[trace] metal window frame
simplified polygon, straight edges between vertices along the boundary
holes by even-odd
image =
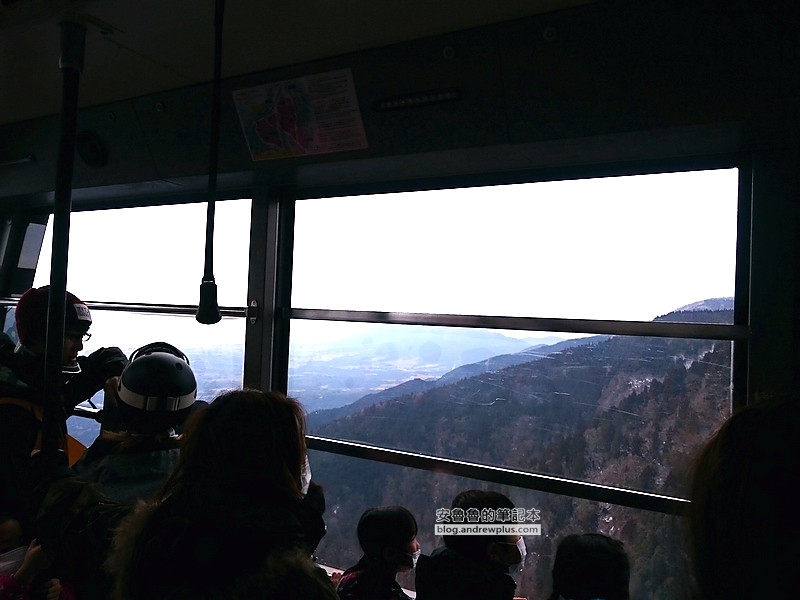
[[[658,160],[567,169],[555,169],[409,182],[405,181],[346,187],[310,188],[255,186],[253,190],[239,190],[218,199],[251,198],[250,269],[248,284],[248,304],[255,300],[256,307],[219,307],[223,316],[249,319],[246,328],[243,384],[247,386],[287,391],[290,324],[291,319],[315,319],[360,322],[524,330],[730,340],[734,343],[732,406],[746,404],[748,375],[750,237],[752,194],[752,171],[741,157],[715,156],[680,160]],[[733,325],[493,316],[334,310],[290,307],[295,200],[306,198],[548,181],[567,179],[650,174],[717,168],[738,168],[740,175],[736,286]],[[478,479],[522,488],[676,515],[686,514],[688,500],[563,478],[346,441],[308,436],[309,448],[341,455]],[[189,305],[86,301],[94,309],[155,314],[194,315],[197,306]],[[125,202],[94,203],[83,210],[196,202],[207,200],[201,194],[178,197],[138,198]],[[6,290],[7,296],[0,298],[0,306],[16,305],[15,290]]]
[[[418,182],[294,190],[294,200],[303,199],[407,191],[471,187],[533,182],[730,168],[739,169],[739,182],[734,317],[734,324],[713,324],[546,318],[339,310],[292,307],[289,302],[291,295],[291,256],[291,243],[283,242],[282,261],[273,268],[282,272],[275,295],[281,302],[275,304],[273,316],[285,336],[280,345],[287,369],[273,383],[280,380],[282,391],[288,388],[288,350],[289,320],[295,319],[540,331],[729,340],[733,343],[731,409],[746,404],[748,381],[749,302],[750,240],[752,195],[749,184],[752,171],[743,157],[726,155],[685,159],[655,160],[613,165],[599,165],[570,169],[554,169],[508,174]],[[478,479],[534,490],[674,515],[685,515],[690,502],[685,499],[581,481],[381,447],[368,444],[308,435],[308,448],[341,455]],[[293,233],[293,199],[283,196],[281,203],[291,207],[291,218],[280,218],[280,231]]]

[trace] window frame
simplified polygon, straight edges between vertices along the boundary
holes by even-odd
[[[272,196],[269,203],[276,234],[272,256],[276,263],[266,266],[276,282],[271,313],[274,317],[271,332],[273,344],[269,388],[288,392],[288,351],[291,319],[328,320],[361,323],[382,323],[538,331],[558,331],[579,333],[728,340],[733,344],[731,391],[731,411],[746,404],[748,395],[749,293],[752,168],[744,157],[737,155],[715,155],[688,159],[654,160],[487,175],[463,176],[433,180],[308,188],[284,187]],[[291,307],[292,246],[295,202],[302,199],[536,182],[716,169],[737,168],[739,172],[736,262],[733,324],[712,324],[517,317],[313,309]],[[436,471],[534,490],[669,514],[685,515],[690,502],[685,499],[554,476],[519,471],[442,457],[403,451],[368,444],[307,435],[308,448],[342,455]]]
[[[87,202],[79,203],[70,213],[122,209],[206,203],[210,200],[207,194],[184,194],[171,196],[163,195],[114,199],[104,197],[92,198]],[[7,283],[0,298],[0,308],[7,309],[15,306],[21,294],[32,286],[36,270],[21,269],[16,266],[20,251],[23,236],[17,235],[14,239],[19,238],[14,247],[10,249],[0,266],[0,274],[4,275],[3,281]],[[99,301],[81,298],[91,310],[169,316],[194,316],[197,311],[197,305],[170,303],[141,303],[118,301]],[[32,223],[46,224],[53,213],[52,207],[39,207],[24,213],[16,213],[9,221],[8,226],[12,232],[18,229],[24,230]],[[214,196],[215,202],[223,202],[227,200],[251,199],[251,219],[254,212],[253,192],[245,190],[240,190],[235,193],[229,192]],[[247,318],[250,312],[247,306],[219,306],[222,318]],[[100,409],[79,406],[74,409],[73,415],[95,420]],[[198,282],[203,274],[198,271]],[[248,278],[247,286],[249,290],[250,283]],[[246,348],[244,362],[246,362]]]

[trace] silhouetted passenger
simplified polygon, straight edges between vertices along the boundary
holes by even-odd
[[[49,286],[29,289],[22,295],[15,309],[15,324],[19,343],[15,344],[5,333],[0,332],[0,457],[0,479],[4,484],[0,489],[0,495],[11,501],[18,501],[24,492],[29,458],[34,449],[42,447],[42,426],[44,415],[44,394],[43,379],[46,329],[48,317]],[[54,446],[66,447],[66,419],[76,405],[90,398],[112,378],[119,375],[127,362],[127,357],[117,348],[102,348],[87,356],[78,356],[92,322],[89,308],[75,296],[67,291],[65,310],[65,325],[62,358],[63,384],[61,388],[64,411],[54,415],[58,422],[54,430],[58,436]]]
[[[436,549],[429,557],[421,555],[416,572],[416,591],[418,600],[512,600],[517,585],[509,573],[519,571],[524,563],[526,550],[523,538],[517,535],[449,535],[443,537],[445,546]],[[479,490],[469,490],[458,494],[452,503],[451,509],[475,509],[479,510],[516,509],[511,500],[498,492]]]
[[[32,486],[31,507],[35,515],[32,530],[46,555],[52,563],[53,570],[71,584],[79,600],[107,600],[111,591],[111,579],[102,569],[110,548],[113,530],[133,506],[129,503],[117,502],[105,495],[98,484],[87,482],[76,475],[73,469],[69,468],[65,453],[60,450],[45,450],[35,454],[31,460],[31,476],[36,485]]]
[[[132,353],[129,362],[119,378],[117,387],[104,403],[101,433],[74,467],[76,472],[86,479],[101,484],[108,495],[117,501],[128,502],[151,497],[166,480],[178,458],[178,437],[173,429],[182,423],[194,406],[197,388],[195,378],[186,355],[172,345],[162,342],[156,342],[142,347]]]
[[[279,589],[299,578],[307,598],[336,598],[335,592],[328,579],[315,568],[308,552],[312,539],[324,524],[318,512],[302,499],[302,471],[306,456],[303,409],[297,401],[275,392],[239,390],[224,393],[192,417],[183,441],[179,461],[164,486],[149,501],[141,503],[118,530],[107,566],[117,581],[113,597],[122,600],[154,600],[170,598],[224,598],[242,597],[238,587],[270,583]]]
[[[699,454],[692,483],[690,515],[690,544],[695,580],[705,600],[783,599],[796,598],[800,589],[800,553],[796,487],[800,476],[800,397],[788,397],[755,403],[740,410],[730,417]]]
[[[587,533],[580,535],[569,535],[559,543],[552,570],[553,590],[549,600],[593,600],[599,598],[605,600],[629,600],[630,562],[621,542],[600,533]]]
[[[415,518],[408,510],[400,506],[369,508],[362,515],[357,526],[357,535],[363,554],[359,562],[345,571],[339,581],[337,590],[341,600],[411,600],[395,579],[398,572],[408,571],[414,568],[420,555],[420,546],[416,539],[417,525]]]

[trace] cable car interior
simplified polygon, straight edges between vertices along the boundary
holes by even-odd
[[[403,504],[416,515],[423,554],[441,542],[434,529],[460,489],[498,489],[534,517],[539,533],[527,537],[526,568],[515,576],[520,597],[545,597],[557,541],[569,532],[600,531],[623,541],[631,559],[631,597],[692,598],[681,533],[688,502],[687,472],[694,454],[732,411],[760,397],[793,390],[800,361],[799,159],[800,39],[793,2],[703,1],[502,0],[495,2],[319,2],[67,0],[3,0],[0,10],[0,296],[7,334],[14,338],[14,307],[25,290],[43,285],[77,294],[92,310],[92,336],[83,350],[115,345],[127,353],[148,342],[167,341],[186,352],[198,377],[198,397],[210,401],[222,390],[241,386],[286,392],[305,405],[312,476],[325,488],[327,533],[316,552],[318,564],[340,571],[358,560],[355,522],[368,506]],[[69,419],[70,434],[87,446],[97,434],[102,394]],[[413,572],[398,580],[413,595]]]

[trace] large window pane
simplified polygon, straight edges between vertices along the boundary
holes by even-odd
[[[306,200],[297,203],[292,305],[297,308],[590,319],[732,323],[736,260],[738,175],[735,169],[544,183],[362,197]],[[291,325],[289,391],[307,405],[312,434],[678,497],[687,497],[687,467],[700,445],[730,413],[731,341],[721,340],[570,334],[295,320]],[[311,469],[328,494],[328,533],[317,552],[321,562],[345,569],[360,556],[354,533],[359,514],[371,505],[403,504],[417,514],[424,553],[438,544],[432,533],[436,508],[447,507],[457,492],[472,487],[504,490],[518,505],[540,509],[544,535],[528,541],[529,559],[517,593],[533,598],[549,595],[552,561],[558,540],[570,533],[601,531],[624,541],[633,562],[631,597],[689,598],[689,582],[675,517],[531,491],[509,489],[439,474],[314,452]],[[401,582],[413,589],[412,576]]]
[[[717,170],[525,184],[425,192],[305,200],[297,202],[292,304],[295,308],[393,311],[587,319],[732,323],[736,264],[738,170]],[[702,442],[730,413],[731,341],[655,337],[603,336],[295,320],[291,325],[289,388],[309,409],[309,427],[314,434],[668,495],[687,496],[686,465]]]
[[[718,170],[565,181],[297,201],[292,306],[307,308],[632,320],[648,320],[690,303],[710,298],[734,296],[738,173],[736,169]]]
[[[68,272],[68,289],[83,300],[177,304],[197,304],[204,270],[206,215],[207,205],[203,203],[80,212],[71,215]],[[249,247],[250,199],[216,202],[214,264],[219,304],[223,306],[245,306]],[[52,227],[48,226],[34,281],[34,286],[49,284]]]

